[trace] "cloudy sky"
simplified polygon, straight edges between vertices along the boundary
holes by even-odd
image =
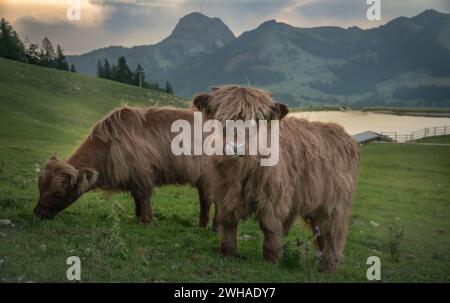
[[[53,42],[61,44],[68,54],[82,53],[97,48],[112,45],[130,46],[156,43],[170,34],[179,19],[190,12],[198,11],[211,17],[220,17],[237,36],[247,30],[253,29],[266,20],[273,19],[300,27],[308,27],[328,25],[347,27],[355,25],[364,28],[376,27],[398,16],[413,16],[430,7],[441,12],[450,13],[450,0],[381,0],[381,21],[367,21],[366,16],[367,5],[365,0],[120,0],[0,0],[0,17],[6,18],[19,32],[22,38],[26,38],[30,41],[41,41],[44,36],[48,36]],[[81,21],[71,21],[67,19],[68,3],[81,1]]]

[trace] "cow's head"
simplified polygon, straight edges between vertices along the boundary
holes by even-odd
[[[219,162],[227,161],[240,162],[252,160],[261,161],[261,165],[268,166],[274,165],[278,163],[279,121],[283,119],[289,112],[287,105],[275,101],[270,93],[264,90],[256,88],[233,85],[228,85],[212,88],[211,93],[200,93],[193,97],[193,108],[202,111],[204,117],[208,120],[218,120],[223,130],[224,153],[226,157],[216,157],[215,159]],[[264,148],[264,154],[260,150],[254,151],[262,145],[271,146],[268,154]],[[274,162],[268,161],[266,158],[272,159],[272,154],[274,157]],[[271,144],[261,144],[264,139]],[[240,155],[245,157],[236,157]]]
[[[35,214],[40,217],[50,219],[54,218],[56,214],[66,208],[78,199],[84,193],[94,188],[99,174],[94,170],[89,168],[85,168],[78,170],[68,163],[59,160],[54,156],[47,161],[44,172],[38,179],[39,197],[38,203],[34,210]]]

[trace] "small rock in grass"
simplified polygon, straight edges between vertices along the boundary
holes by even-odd
[[[380,224],[374,221],[370,221],[369,223],[375,227],[378,227],[379,225]]]
[[[245,234],[239,237],[239,239],[243,241],[247,241],[251,239],[252,237],[249,235]]]
[[[47,247],[45,246],[47,245],[43,244],[40,246],[41,250],[45,251]]]
[[[0,219],[0,226],[9,226],[13,227],[12,221],[8,219]]]

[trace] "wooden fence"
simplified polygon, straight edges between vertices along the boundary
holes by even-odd
[[[395,141],[398,142],[409,142],[418,140],[427,137],[431,137],[445,135],[450,134],[450,126],[439,126],[437,127],[430,127],[418,130],[413,132],[409,134],[400,134],[397,132],[381,132],[381,134],[391,138]]]

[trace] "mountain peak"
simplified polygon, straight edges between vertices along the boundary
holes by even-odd
[[[450,18],[450,14],[442,13],[433,9],[427,9],[417,15],[412,17],[399,17],[392,20],[386,23],[387,24],[381,27],[385,27],[383,28],[395,26],[393,27],[402,26],[410,27],[413,26],[417,30],[421,28],[430,27],[436,29],[440,27],[443,27],[445,22]]]
[[[231,31],[222,21],[220,18],[211,18],[199,12],[193,12],[188,14],[181,18],[172,33],[172,36],[182,36],[203,35],[222,36],[221,38],[225,39],[227,42],[235,38],[234,34]]]
[[[425,10],[421,13],[418,15],[416,16],[433,16],[438,14],[442,14],[441,13],[433,9],[427,9]]]
[[[211,18],[199,12],[193,12],[184,16],[179,20],[178,25],[183,25],[188,24],[192,22],[196,22],[207,21],[213,19],[219,19],[217,18]]]
[[[220,48],[235,39],[234,35],[228,27],[224,24],[220,18],[211,18],[198,12],[193,12],[181,18],[168,38],[161,42],[163,49],[167,46],[170,48],[176,44],[176,55],[172,54],[172,57],[176,57],[183,58],[201,53],[208,53]]]
[[[444,18],[450,16],[447,14],[445,14],[437,11],[433,9],[428,9],[426,10],[425,10],[421,13],[411,18],[411,20],[429,20],[437,18]]]
[[[258,28],[267,29],[273,29],[285,26],[287,24],[280,22],[279,22],[274,19],[270,19],[272,20],[268,20],[262,23]]]
[[[274,19],[270,19],[272,20],[268,20],[262,23],[260,26],[272,26],[277,24],[277,21]]]

